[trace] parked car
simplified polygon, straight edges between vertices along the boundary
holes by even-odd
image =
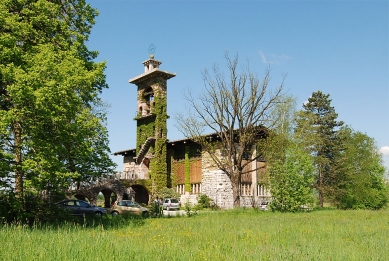
[[[60,207],[69,210],[72,215],[80,216],[85,215],[93,215],[100,216],[107,213],[108,211],[107,209],[100,207],[95,206],[83,200],[76,200],[70,199],[72,200],[64,200],[57,203],[55,204]]]
[[[171,198],[166,198],[165,200],[164,198],[163,205],[163,209],[165,209],[169,211],[170,210],[178,210],[180,207],[180,203],[177,199]]]
[[[115,216],[116,215],[133,215],[147,217],[149,216],[149,209],[146,208],[142,206],[138,203],[130,200],[122,200],[120,201],[116,201],[112,206],[110,210],[111,215]]]

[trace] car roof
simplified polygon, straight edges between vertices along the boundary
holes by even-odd
[[[57,203],[67,202],[72,201],[78,201],[85,202],[89,204],[91,204],[85,200],[73,199],[66,199],[58,202]]]

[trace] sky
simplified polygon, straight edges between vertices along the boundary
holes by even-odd
[[[331,103],[338,115],[339,120],[374,139],[383,154],[384,164],[389,170],[389,1],[359,0],[318,1],[312,0],[289,1],[203,0],[159,1],[139,0],[86,0],[99,13],[87,44],[90,50],[95,50],[99,52],[96,62],[107,62],[106,74],[109,89],[104,90],[101,96],[110,106],[107,120],[111,153],[136,147],[136,123],[133,119],[137,109],[137,87],[127,81],[145,72],[142,63],[149,58],[148,48],[153,43],[156,47],[154,58],[162,62],[160,69],[178,75],[168,81],[168,140],[175,140],[185,138],[176,127],[174,116],[185,108],[184,93],[188,89],[200,93],[204,88],[202,72],[217,65],[224,71],[226,65],[224,57],[226,51],[232,56],[238,55],[241,66],[250,63],[250,69],[261,79],[269,65],[271,70],[270,86],[277,87],[285,74],[284,88],[288,94],[296,97],[299,111],[312,93],[319,90],[330,95]],[[123,170],[122,156],[112,156],[119,172]]]

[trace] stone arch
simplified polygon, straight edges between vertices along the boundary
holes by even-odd
[[[113,190],[105,188],[103,188],[100,192],[103,194],[104,198],[104,207],[106,208],[110,208],[113,203],[114,203],[118,196]]]
[[[87,198],[91,204],[96,204],[98,195],[101,191],[103,193],[105,200],[104,204],[106,208],[110,207],[111,203],[111,194],[114,193],[117,200],[122,200],[124,195],[130,199],[135,199],[135,191],[130,187],[125,187],[120,180],[106,180],[106,181],[99,183],[88,188],[80,189],[82,190],[77,190],[72,193],[76,198],[85,200]]]
[[[149,193],[147,189],[147,188],[142,185],[135,184],[137,185],[131,185],[131,189],[135,191],[135,196],[134,198],[136,202],[145,204],[149,204]]]
[[[84,194],[74,194],[76,195],[72,195],[77,199],[87,201],[91,202],[90,201],[90,199]]]

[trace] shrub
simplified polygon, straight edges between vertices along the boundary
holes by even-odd
[[[203,194],[198,197],[198,202],[197,207],[198,209],[209,208],[211,207],[212,199],[210,199],[207,195]]]

